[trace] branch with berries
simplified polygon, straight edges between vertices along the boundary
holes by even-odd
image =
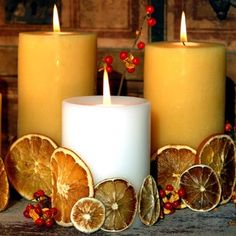
[[[134,55],[135,48],[136,49],[143,50],[145,47],[145,43],[142,41],[140,39],[145,22],[147,22],[147,23],[149,27],[153,27],[156,23],[156,19],[152,17],[152,15],[155,9],[152,5],[149,5],[145,7],[146,13],[143,18],[142,23],[140,27],[136,32],[136,36],[132,45],[130,49],[126,51],[125,50],[120,52],[119,56],[121,61],[124,65],[124,70],[122,74],[118,91],[118,95],[120,95],[125,77],[126,73],[127,72],[132,74],[135,70],[136,66],[140,64],[140,59]],[[112,62],[113,64],[113,57],[110,55],[108,55],[104,57],[102,62],[98,70],[100,71],[106,68],[107,72],[110,73],[113,71]]]

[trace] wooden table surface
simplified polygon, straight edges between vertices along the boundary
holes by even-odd
[[[210,212],[202,213],[192,211],[188,209],[178,210],[174,214],[166,216],[164,219],[160,219],[154,226],[149,227],[141,225],[137,227],[132,227],[120,233],[108,233],[101,230],[91,235],[125,235],[129,236],[136,235],[148,235],[152,236],[157,235],[198,235],[198,236],[202,235],[206,236],[211,235],[232,235],[236,236],[236,209],[234,203],[229,203],[219,207]],[[23,210],[28,203],[26,200],[21,199],[11,203],[7,210],[0,213],[0,235],[35,235],[64,236],[85,235],[78,231],[73,227],[65,228],[61,226],[55,225],[50,229],[39,228],[34,225],[31,219],[24,218],[22,214]]]

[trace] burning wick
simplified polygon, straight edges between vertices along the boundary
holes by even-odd
[[[187,42],[187,38],[186,23],[185,14],[186,13],[182,12],[181,21],[180,36],[180,40],[184,46],[186,46],[185,42]]]

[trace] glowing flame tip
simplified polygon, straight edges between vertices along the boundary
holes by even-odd
[[[53,31],[56,32],[60,32],[60,25],[59,21],[58,12],[56,5],[54,3],[53,12]]]

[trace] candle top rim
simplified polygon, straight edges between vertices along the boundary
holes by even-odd
[[[43,36],[41,35],[48,36],[53,36],[57,35],[64,36],[79,36],[77,35],[83,36],[92,35],[96,35],[96,33],[88,32],[70,31],[72,32],[66,31],[55,32],[51,31],[31,31],[27,32],[20,32],[19,35],[28,35],[39,36],[37,35]]]
[[[111,96],[111,105],[97,106],[98,105],[102,105],[103,103],[103,96],[101,95],[93,96],[85,96],[66,98],[68,99],[63,100],[64,105],[65,103],[78,106],[85,106],[90,107],[94,106],[98,107],[102,107],[107,108],[105,107],[112,108],[116,108],[128,106],[131,107],[131,106],[135,106],[143,104],[149,104],[149,102],[144,98],[135,97],[125,96]]]
[[[180,49],[184,48],[188,49],[189,48],[193,49],[196,48],[207,48],[224,47],[225,49],[225,45],[223,43],[213,42],[208,42],[188,41],[183,44],[182,42],[178,41],[162,41],[160,42],[155,42],[149,43],[145,46],[153,47],[170,48]]]

